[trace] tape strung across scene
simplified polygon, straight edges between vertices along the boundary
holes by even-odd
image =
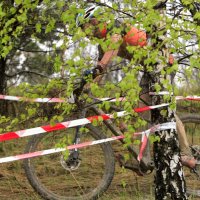
[[[93,116],[85,118],[69,121],[58,123],[52,126],[48,125],[29,129],[12,132],[4,133],[0,135],[0,142],[13,139],[49,132],[68,128],[73,127],[84,125],[91,123],[96,120],[106,120],[114,118],[114,115],[108,114],[97,116]],[[115,136],[110,138],[99,140],[86,142],[74,145],[71,145],[65,148],[57,148],[24,154],[13,156],[2,158],[0,158],[0,163],[10,162],[12,161],[39,156],[46,155],[54,153],[72,149],[86,147],[88,146],[121,139],[125,137],[122,135],[120,136]],[[169,122],[161,125],[157,125],[145,131],[138,133],[133,134],[136,135],[142,135],[141,144],[140,150],[138,156],[138,161],[142,160],[144,150],[146,147],[149,135],[149,134],[159,130],[176,129],[175,122]],[[22,97],[10,96],[4,95],[0,95],[0,99],[6,100],[17,101],[35,102],[46,103],[63,103],[68,101],[66,99],[56,98],[38,98],[34,99]],[[132,109],[136,112],[142,112],[162,107],[168,106],[170,104],[166,103],[167,104],[163,104],[152,106],[148,106]],[[175,96],[176,100],[189,100],[200,101],[200,96],[189,96],[185,97],[181,96]],[[102,101],[108,101],[112,102],[119,101],[124,101],[126,97],[121,97],[117,99],[112,98],[108,98],[96,99]],[[130,114],[124,111],[122,111],[115,114],[116,117],[120,117]],[[165,95],[170,93],[168,92],[162,92],[158,93],[152,93],[149,95]]]
[[[52,126],[50,125],[42,126],[34,128],[23,130],[18,131],[14,132],[10,132],[4,133],[0,135],[0,142],[13,139],[29,136],[57,130],[60,130],[73,127],[84,125],[94,122],[96,120],[106,120],[115,118],[115,116],[118,117],[122,117],[129,114],[125,111],[123,111],[115,113],[115,115],[110,114],[106,114],[97,116],[93,116],[85,118],[69,121],[58,123]],[[162,104],[158,105],[152,106],[147,106],[133,109],[133,111],[137,112],[137,113],[146,111],[158,108],[164,107],[170,105],[168,104]]]
[[[19,101],[32,102],[47,103],[59,103],[66,102],[66,100],[65,99],[57,98],[30,98],[24,97],[14,96],[4,95],[0,95],[0,99],[14,101]]]
[[[149,132],[144,131],[146,132],[142,133],[141,145],[139,153],[137,159],[139,161],[141,161],[143,156],[143,152],[144,152],[148,141],[149,133]]]
[[[15,96],[4,95],[0,95],[0,99],[14,101],[30,102],[47,103],[67,103],[67,102],[66,98],[31,98]],[[176,100],[187,100],[196,101],[200,101],[200,96],[185,96],[187,97],[179,96],[175,96]],[[107,97],[109,98],[97,98],[97,100],[102,101],[111,101],[109,102],[123,101],[127,98],[123,97],[117,98],[111,98]],[[156,93],[152,92],[148,94],[152,95],[169,95],[170,93],[166,91],[167,92],[163,91],[163,92]]]
[[[0,163],[5,163],[20,160],[28,158],[34,158],[32,157],[42,156],[46,155],[60,152],[68,150],[77,149],[94,145],[104,143],[122,139],[126,138],[125,137],[124,135],[119,135],[121,136],[114,136],[109,138],[92,141],[85,142],[68,146],[65,148],[53,148],[51,149],[34,152],[12,156],[1,158],[0,159]],[[147,135],[145,136],[148,137],[150,133],[154,133],[157,131],[159,131],[169,129],[176,129],[176,123],[174,122],[169,122],[154,126],[147,130],[142,132],[134,133],[133,136],[137,136],[142,135],[142,147],[138,156],[138,160],[140,161],[142,159],[143,151],[146,146],[147,141],[147,137],[144,141],[143,135]]]
[[[4,100],[17,101],[26,102],[30,102],[47,103],[67,103],[67,99],[65,98],[31,98],[15,96],[5,95],[1,95],[0,93],[0,99]],[[125,100],[125,97],[121,97],[116,99],[114,98],[104,98],[98,99],[97,97],[97,100],[102,101],[111,101],[109,102],[121,101]]]
[[[196,101],[200,101],[200,96],[192,95],[194,96],[185,96],[187,97],[179,96],[175,96],[175,99],[178,100],[187,100]],[[162,91],[157,93],[155,92],[149,92],[150,95],[172,95],[174,94],[167,91]]]

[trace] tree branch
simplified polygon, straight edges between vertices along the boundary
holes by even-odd
[[[49,76],[36,72],[28,70],[24,70],[22,71],[21,71],[11,75],[6,74],[7,77],[12,78],[16,77],[18,75],[25,74],[25,73],[29,74],[33,74],[47,78],[49,78]]]
[[[182,58],[178,59],[177,63],[178,62],[180,65],[182,60],[183,61],[185,59],[189,58],[194,54],[191,54],[187,55],[183,56],[185,57],[180,57]]]
[[[152,8],[156,10],[157,9],[161,9],[166,7],[166,4],[168,0],[162,0]]]
[[[113,11],[117,11],[118,12],[126,15],[132,18],[135,18],[135,16],[121,10],[112,8],[112,7],[104,3],[92,1],[90,1],[88,2],[94,3],[98,5],[106,7],[112,9]]]
[[[196,2],[194,2],[190,4],[186,4],[181,0],[182,6],[188,9],[188,10],[191,14],[193,18],[194,22],[196,22],[199,27],[200,25],[200,19],[198,18],[194,18],[194,17],[196,14],[197,13],[200,11],[200,3]]]
[[[47,51],[41,50],[29,50],[18,48],[16,48],[16,50],[23,51],[23,52],[27,52],[40,53],[44,53],[55,52],[55,50],[51,50]],[[62,51],[60,50],[56,50],[57,51]]]

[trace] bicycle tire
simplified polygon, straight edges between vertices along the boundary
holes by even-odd
[[[192,153],[196,160],[197,158],[198,163],[200,163],[200,119],[200,114],[182,114],[181,113],[180,118],[183,123],[185,127],[187,137]],[[199,178],[198,178],[197,174],[193,173],[192,171],[185,167],[183,167],[183,168],[185,175],[186,185],[188,194],[193,196],[196,197],[200,197],[200,176]],[[196,168],[196,172],[200,175],[200,164],[197,164]]]
[[[85,157],[82,157],[81,163],[77,170],[69,172],[63,168],[59,162],[55,162],[60,159],[54,156],[58,155],[53,154],[49,156],[42,156],[34,158],[29,159],[25,159],[24,164],[25,173],[27,177],[29,182],[36,192],[43,198],[47,200],[85,200],[96,199],[102,195],[108,188],[113,178],[115,169],[115,160],[113,151],[110,143],[103,143],[101,144],[95,145],[85,148],[80,148],[80,156],[82,152]],[[31,138],[25,150],[25,154],[39,150],[37,148],[43,147],[45,143],[46,139],[49,139],[51,133],[35,136]],[[88,131],[86,139],[90,136],[96,140],[106,138],[106,136],[99,130],[91,125],[87,125]],[[77,175],[75,182],[76,182],[74,187],[73,183],[69,181],[71,180],[73,181],[74,177],[70,178],[69,174],[73,176]],[[48,170],[53,171],[49,174],[53,173],[53,180],[50,179]],[[98,172],[104,167],[103,171],[99,175]],[[56,137],[60,134],[53,134],[52,132],[52,136]],[[87,156],[91,155],[92,158],[86,158],[86,154]],[[40,160],[47,161],[46,165]],[[52,183],[59,180],[59,182],[55,184]],[[59,177],[55,177],[57,173]],[[104,163],[101,163],[101,161],[104,160]],[[65,176],[68,175],[66,180]],[[92,186],[88,185],[91,183]],[[43,142],[44,144],[40,144]],[[98,163],[91,163],[96,162]]]

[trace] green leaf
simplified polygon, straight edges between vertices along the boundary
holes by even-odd
[[[51,18],[49,22],[46,27],[45,32],[46,33],[48,33],[52,31],[55,26],[56,21],[54,20],[56,19]]]
[[[22,0],[15,0],[15,3],[18,5],[22,3]]]
[[[36,28],[36,32],[41,33],[41,27],[42,27],[41,23],[37,23],[35,26]]]
[[[59,72],[62,64],[61,58],[58,54],[55,58],[54,62],[54,66],[55,72]]]
[[[96,126],[98,125],[98,120],[94,119],[92,122],[93,125]]]
[[[21,13],[23,14],[17,16],[18,21],[20,22],[24,22],[28,19],[27,18],[26,12]]]

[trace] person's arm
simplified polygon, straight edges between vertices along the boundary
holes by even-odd
[[[109,51],[105,52],[102,58],[98,63],[97,65],[101,66],[103,70],[104,70],[114,57],[116,57],[119,51],[119,47],[118,49],[112,49],[112,45],[113,44],[118,43],[121,39],[122,41],[122,36],[118,34],[116,34],[112,36],[111,39],[111,43],[109,49],[110,49],[112,50],[107,50]]]
[[[117,34],[116,34],[111,37],[111,43],[112,43],[109,48],[110,49],[111,49],[104,53],[104,54],[101,60],[99,61],[98,62],[96,67],[88,73],[84,75],[86,76],[81,80],[80,87],[74,90],[74,92],[73,92],[76,96],[77,98],[80,95],[86,83],[87,83],[86,78],[90,73],[95,82],[99,82],[101,80],[101,76],[99,76],[107,67],[107,66],[111,61],[114,57],[116,57],[119,51],[119,49],[114,49],[112,50],[112,44],[115,43],[119,42],[122,38],[121,35]]]
[[[120,41],[121,39],[122,41],[122,36],[118,34],[116,34],[111,37],[111,42],[110,49],[112,50],[108,50],[107,53],[106,51],[100,61],[98,61],[97,65],[98,66],[96,67],[101,69],[101,72],[105,71],[105,70],[110,62],[111,62],[114,57],[116,57],[119,51],[119,47],[118,49],[112,49],[112,45],[114,43],[116,43]],[[97,82],[99,82],[100,81],[102,77],[97,75],[96,73],[96,77],[94,77],[94,81]]]

